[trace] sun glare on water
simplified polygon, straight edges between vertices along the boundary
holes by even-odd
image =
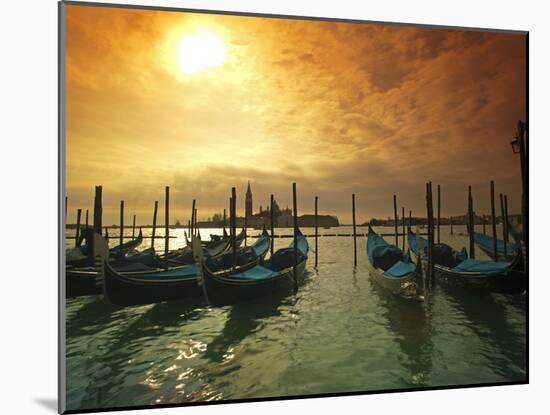
[[[178,53],[178,58],[180,70],[186,75],[190,75],[205,69],[221,65],[225,60],[226,55],[224,45],[222,39],[215,33],[207,31],[201,31],[194,34],[184,36],[180,41]]]

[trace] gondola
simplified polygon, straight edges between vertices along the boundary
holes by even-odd
[[[298,228],[297,233],[297,245],[296,274],[294,274],[294,241],[286,248],[277,250],[269,259],[249,268],[239,267],[235,269],[218,271],[212,268],[208,260],[202,263],[202,272],[204,288],[209,302],[213,305],[219,306],[236,303],[247,300],[264,296],[281,295],[296,287],[304,281],[305,269],[309,247],[307,240]]]
[[[186,232],[185,235],[186,246],[182,248],[169,252],[167,256],[163,255],[159,255],[160,260],[169,262],[167,263],[172,266],[194,264],[194,259],[191,245]],[[211,240],[201,244],[203,247],[205,256],[214,257],[220,256],[228,252],[231,248],[231,241],[224,229],[224,236],[217,240]],[[242,244],[243,239],[240,234],[236,240],[237,249]]]
[[[411,260],[409,256],[396,246],[388,243],[369,226],[368,230],[367,249],[367,256],[372,269],[371,273],[378,284],[398,295],[407,298],[421,298],[420,283],[421,274],[419,269],[420,263],[415,265]]]
[[[489,236],[475,232],[474,232],[473,236],[475,244],[488,256],[493,260],[511,261],[515,258],[517,249],[519,245],[515,243],[511,242],[506,242],[497,238],[496,242],[497,254],[497,258],[495,259],[494,251],[493,238]]]
[[[161,260],[168,259],[168,264],[172,266],[194,264],[194,259],[191,244],[188,238],[187,234],[185,234],[186,246],[180,249],[170,252],[167,257],[160,255]],[[216,241],[209,241],[205,243],[200,242],[204,250],[203,255],[211,257],[217,257],[225,254],[231,251],[231,240],[224,231],[224,236],[220,239]],[[241,247],[245,234],[244,230],[236,237],[235,243],[237,248]]]
[[[187,247],[169,254],[168,260],[164,257],[156,255],[154,249],[150,248],[143,251],[126,254],[124,250],[129,248],[127,244],[124,249],[116,250],[116,247],[109,250],[109,263],[112,269],[119,273],[145,273],[155,272],[166,266],[173,268],[195,264],[191,248]],[[79,261],[68,262],[66,269],[66,298],[90,295],[97,295],[103,292],[102,278],[98,276],[94,260],[88,257],[88,245],[82,245],[83,251],[86,255],[82,254]],[[226,239],[213,245],[209,248],[204,248],[204,256],[212,258],[218,258],[230,252],[230,241]],[[84,239],[89,240],[94,230],[90,227]],[[269,249],[269,245],[262,252],[258,252],[257,256],[264,256]],[[265,237],[256,242],[260,245],[265,244]],[[252,249],[259,251],[259,249],[253,245]],[[240,249],[238,255],[244,255]],[[264,228],[263,236],[267,234]],[[242,237],[238,238],[242,243]],[[135,274],[138,278],[140,274]]]
[[[208,247],[210,244],[215,243],[224,239],[228,239],[229,237],[225,228],[223,228],[223,233],[222,235],[210,234],[210,241],[201,241],[201,242],[204,246]]]
[[[182,248],[174,251],[169,252],[168,256],[160,255],[159,257],[161,261],[167,261],[169,265],[175,266],[180,265],[188,265],[194,263],[193,253],[190,246],[186,246]],[[213,244],[209,247],[203,247],[204,255],[212,257],[216,257],[222,255],[228,251],[230,246],[230,239],[224,239]]]
[[[227,233],[225,229],[223,231],[223,236],[214,235],[210,235],[211,237],[211,241],[201,241],[201,245],[206,248],[211,249],[217,246],[221,241],[228,240],[230,241],[230,237]],[[236,244],[238,248],[246,238],[246,232],[244,227],[239,234],[235,238]],[[185,234],[186,246],[190,248],[191,246],[191,242],[186,232]],[[265,226],[262,228],[265,229]]]
[[[153,248],[148,248],[144,250],[132,252],[127,254],[118,256],[114,256],[112,263],[115,268],[122,267],[133,264],[141,264],[150,267],[158,267],[161,262]]]
[[[138,237],[127,242],[121,244],[110,249],[109,251],[114,254],[119,253],[127,253],[137,248],[143,241],[143,237],[141,227],[139,231]]]
[[[483,261],[469,258],[465,249],[457,251],[445,243],[434,244],[433,252],[434,270],[434,277],[436,281],[449,285],[501,293],[523,293],[526,288],[526,277],[523,272],[523,256],[521,250],[517,250],[513,261],[507,262]],[[409,227],[408,232],[408,244],[417,261],[426,262],[426,256],[428,240],[414,234]]]
[[[153,249],[149,248],[141,252],[124,255],[118,254],[115,256],[109,255],[109,263],[114,270],[120,273],[128,273],[157,271],[167,265],[171,268],[180,267],[183,265],[190,265],[194,263],[191,250],[186,247],[187,254],[181,252],[167,260],[156,255]],[[83,266],[68,266],[66,270],[66,298],[88,295],[97,295],[103,292],[102,278],[98,278],[96,268],[90,258]],[[259,238],[258,242],[247,249],[254,249],[257,256],[265,256],[269,248],[269,240],[266,247],[266,238],[267,232],[265,228],[262,234],[263,238]],[[204,255],[211,258],[216,258],[221,257],[229,252],[226,245],[230,242],[226,241],[223,246],[204,250]],[[237,254],[241,256],[244,254],[240,249]],[[184,263],[180,262],[182,258],[189,262]],[[94,233],[91,229],[89,233]],[[227,254],[225,257],[227,263]]]
[[[66,266],[66,298],[76,297],[86,295],[94,295],[101,294],[103,290],[101,280],[97,275],[97,267],[95,265],[78,267],[70,266]],[[112,268],[119,272],[129,272],[148,271],[156,269],[163,265],[151,247],[141,252],[138,252],[125,255],[109,255],[109,262]]]
[[[101,266],[103,270],[103,292],[107,299],[112,303],[119,306],[125,306],[155,303],[165,301],[184,299],[184,298],[203,295],[202,289],[198,283],[198,269],[196,264],[173,267],[166,269],[158,269],[134,272],[117,272],[105,258],[105,240],[100,236],[96,234],[95,239],[99,246],[98,254],[102,255]],[[251,268],[258,263],[269,250],[270,244],[270,237],[265,231],[253,246],[238,250],[236,258],[236,266],[243,269]],[[219,257],[206,257],[206,262],[214,269],[218,271],[224,269],[224,267],[233,266],[232,255],[226,254]]]
[[[93,266],[93,260],[89,256],[89,239],[93,233],[93,228],[89,228],[82,231],[82,238],[86,240],[86,244],[70,249],[66,251],[66,265],[77,267]],[[143,237],[141,227],[138,236],[138,237],[109,249],[110,256],[119,258],[119,260],[126,254],[135,249],[143,242]]]
[[[68,267],[66,270],[66,298],[70,298],[88,295],[97,295],[103,292],[102,278],[98,273],[95,266],[89,266],[87,267]],[[158,268],[158,261],[152,256],[147,254],[143,255],[135,255],[136,259],[129,261],[115,261],[111,258],[108,259],[112,268],[121,273],[141,272],[154,270]],[[149,258],[151,263],[144,259]]]

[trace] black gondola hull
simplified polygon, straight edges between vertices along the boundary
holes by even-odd
[[[457,287],[482,291],[509,294],[515,294],[524,292],[526,288],[526,279],[522,270],[522,256],[519,252],[514,260],[507,269],[501,273],[488,274],[469,272],[458,272],[446,267],[434,264],[434,272],[435,282],[447,285],[451,287]],[[424,269],[427,269],[427,261],[423,260]]]
[[[278,273],[278,275],[268,279],[262,280],[240,280],[237,278],[231,278],[213,275],[205,268],[203,272],[204,277],[203,279],[210,304],[220,306],[232,304],[265,296],[283,296],[294,290],[296,286],[293,268],[291,267]],[[307,259],[297,264],[297,285],[302,284],[305,278],[305,268]]]
[[[504,293],[511,294],[522,293],[526,290],[527,284],[527,277],[523,271],[523,251],[520,249],[516,251],[512,261],[506,268],[500,272],[496,273],[470,272],[456,271],[451,268],[438,264],[434,264],[434,276],[435,282],[452,287],[459,287],[465,289],[488,292]],[[417,236],[409,228],[408,232],[409,244],[410,247]],[[418,253],[414,249],[410,249],[417,263],[419,260]],[[423,256],[422,263],[424,269],[427,269],[427,260]]]
[[[180,300],[185,298],[202,296],[202,290],[196,277],[173,280],[156,280],[154,281],[135,278],[115,272],[111,267],[105,264],[104,269],[104,281],[103,288],[105,297],[113,304],[119,306],[126,306],[141,305],[161,302],[166,301]]]
[[[102,284],[97,272],[91,271],[76,271],[66,270],[66,298],[70,298],[87,295],[97,295],[103,292]]]
[[[460,273],[438,266],[434,266],[434,272],[436,283],[442,283],[451,286],[485,291],[499,293],[508,293],[506,294],[522,293],[526,288],[525,279],[523,276],[511,271],[503,273],[488,275],[472,275],[468,273]]]

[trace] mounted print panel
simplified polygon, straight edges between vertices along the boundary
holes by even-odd
[[[60,2],[60,94],[62,258],[60,273],[60,411],[72,412],[343,395],[487,385],[519,384],[528,382],[526,305],[528,296],[527,191],[527,32],[521,32],[169,9],[69,2]]]

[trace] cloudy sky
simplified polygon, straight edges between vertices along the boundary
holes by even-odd
[[[139,223],[150,223],[155,199],[163,205],[164,186],[171,185],[171,218],[187,221],[193,197],[202,220],[227,207],[231,186],[237,187],[239,213],[244,213],[244,193],[249,179],[254,193],[254,211],[268,203],[271,192],[282,205],[291,204],[291,182],[297,181],[300,213],[312,213],[314,196],[319,195],[320,213],[337,215],[343,223],[351,220],[351,193],[357,193],[358,222],[393,215],[392,194],[398,194],[398,204],[418,215],[425,214],[425,181],[442,185],[442,215],[464,214],[468,183],[474,187],[474,208],[480,213],[489,213],[489,180],[495,179],[497,192],[508,193],[511,212],[519,211],[520,192],[519,161],[509,145],[519,119],[525,119],[525,40],[522,35],[381,25],[322,22],[91,7],[71,5],[67,7],[66,61],[67,77],[67,193],[69,200],[69,221],[74,220],[76,208],[92,208],[94,185],[104,185],[104,224],[117,223],[119,201],[124,198],[129,219],[135,212]]]

